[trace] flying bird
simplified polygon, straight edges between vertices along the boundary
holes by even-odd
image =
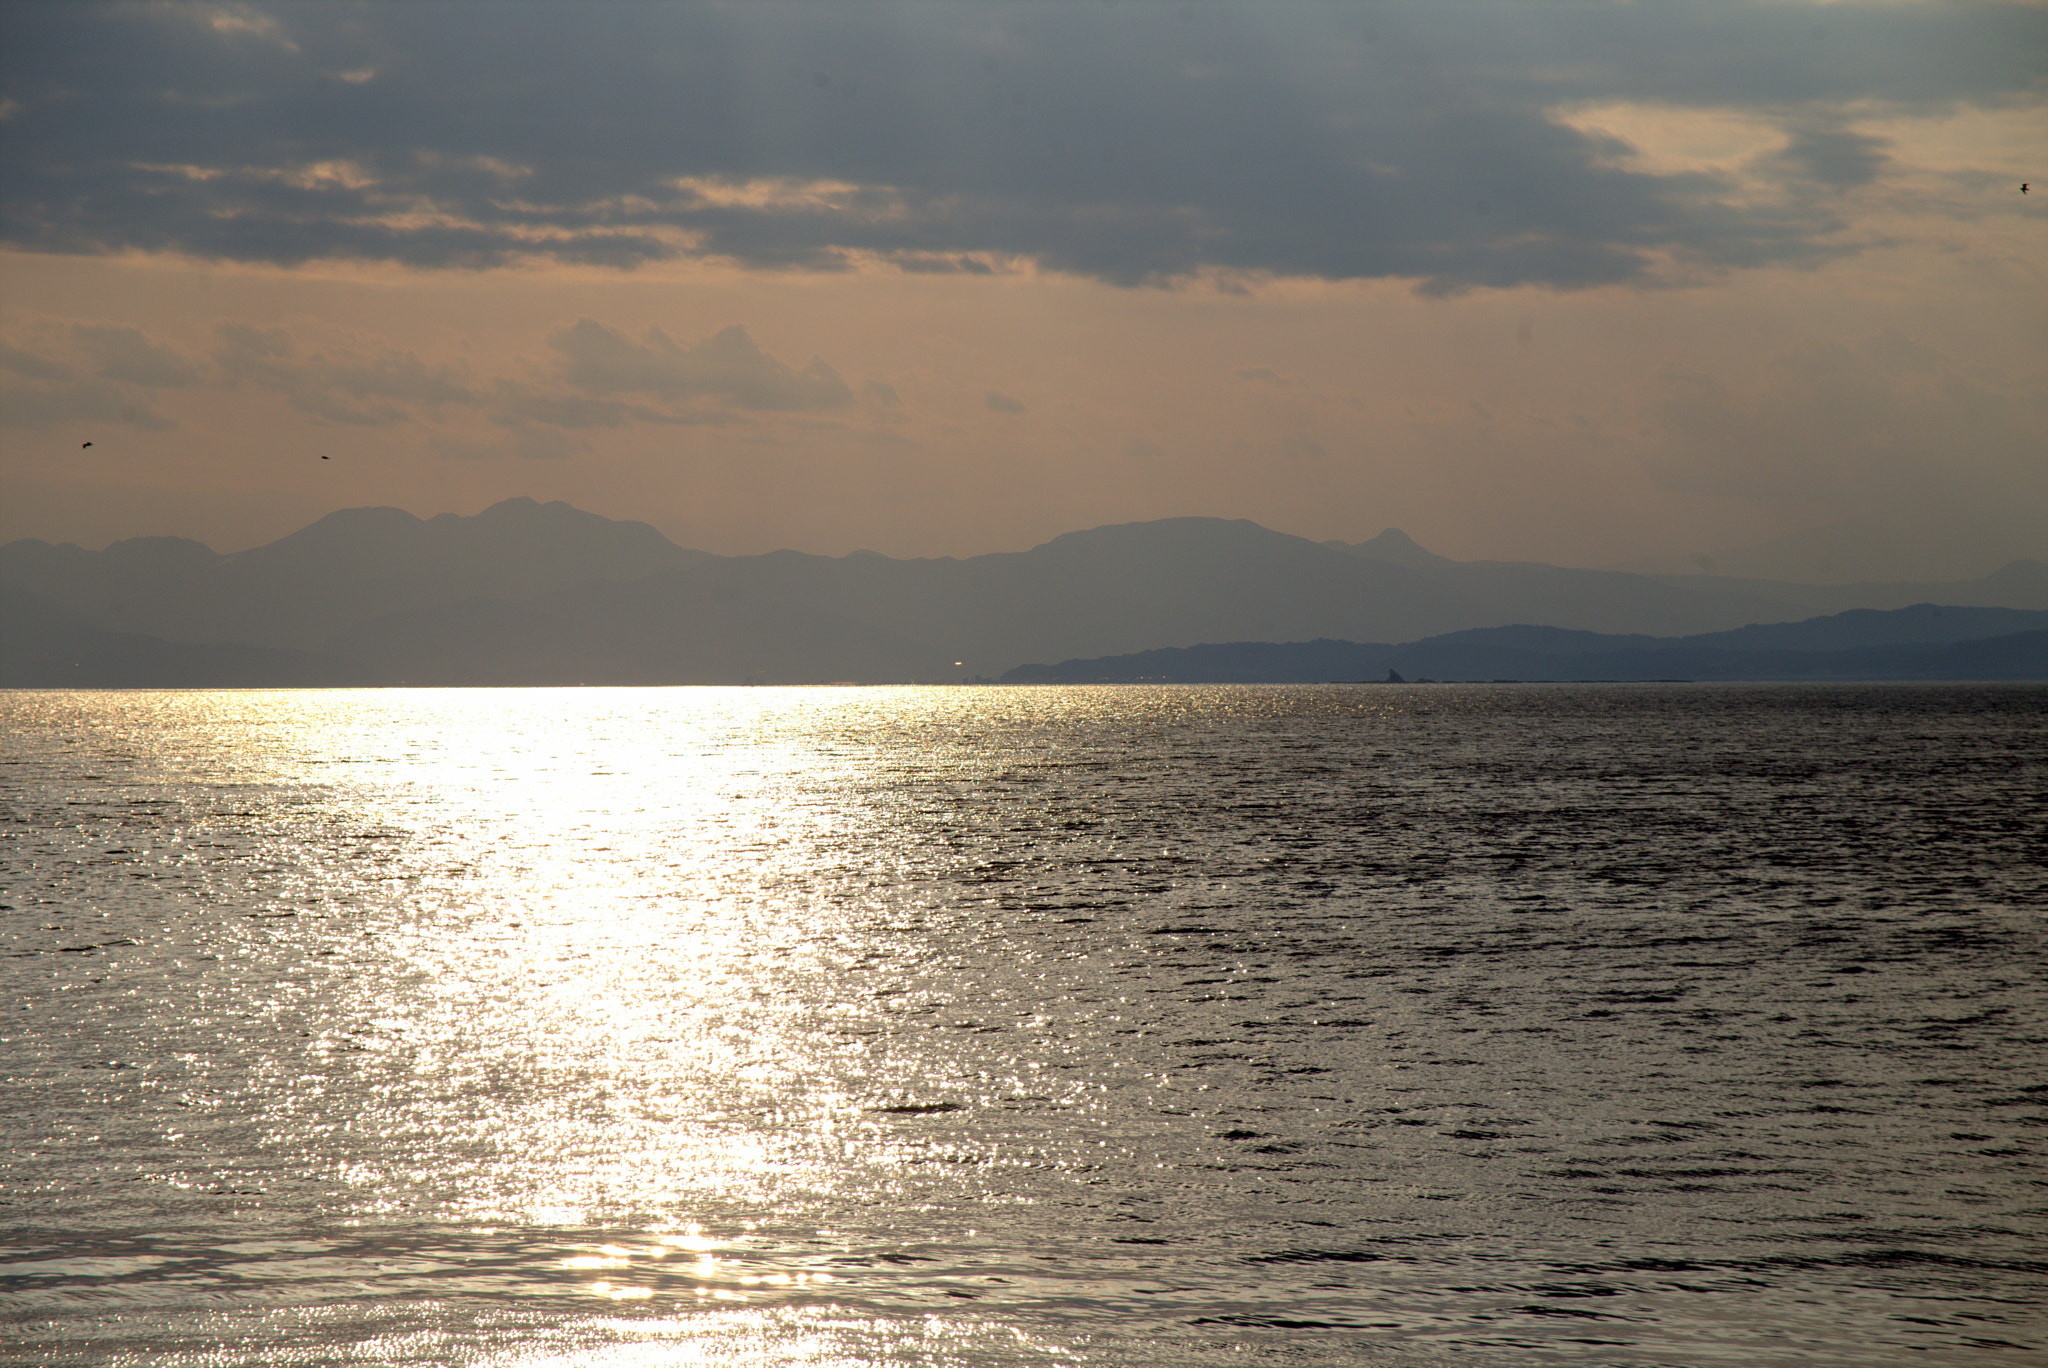
[[[92,447],[93,443],[91,441],[82,442],[81,450]]]
[[[323,454],[319,459],[326,460],[331,459],[328,455]]]
[[[2022,183],[2020,189],[2023,194],[2028,193],[2029,187],[2029,183]]]

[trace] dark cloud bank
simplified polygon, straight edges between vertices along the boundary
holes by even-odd
[[[0,9],[0,97],[8,174],[0,238],[19,248],[82,253],[142,249],[287,265],[328,257],[481,268],[532,256],[622,268],[682,253],[825,271],[870,254],[909,270],[990,272],[1020,260],[1121,284],[1167,281],[1207,270],[1342,279],[1408,277],[1435,291],[1528,284],[1567,288],[1643,278],[1663,258],[1706,268],[1815,260],[1839,249],[1834,195],[1880,173],[1886,148],[1844,126],[1847,108],[1929,110],[2038,96],[2048,13],[2006,7],[1737,5],[1717,2],[1649,5],[597,5],[286,5],[225,9],[18,3]],[[1631,100],[1747,109],[1775,121],[1789,141],[1762,169],[1776,193],[1735,199],[1714,177],[1621,170],[1613,144],[1549,117],[1571,104]],[[812,403],[821,377],[796,376],[782,403]],[[657,354],[644,364],[689,368],[690,358]]]

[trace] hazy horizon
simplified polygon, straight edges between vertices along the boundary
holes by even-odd
[[[1179,516],[1242,518],[1310,540],[1365,541],[1391,526],[1442,556],[1588,567],[1806,565],[1832,579],[1966,579],[2018,557],[2048,559],[2048,278],[2042,193],[2018,193],[2048,165],[2048,10],[2011,4],[995,5],[523,6],[491,14],[460,5],[12,5],[0,10],[0,436],[0,535],[99,546],[134,535],[185,535],[224,551],[263,545],[341,507],[472,513],[515,494],[651,524],[679,545],[714,552],[963,556],[1029,547],[1071,530]]]

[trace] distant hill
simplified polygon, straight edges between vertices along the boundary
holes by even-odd
[[[678,548],[645,523],[612,521],[559,503],[543,504],[524,498],[504,501],[471,518],[446,515],[424,520],[392,507],[341,510],[264,547],[222,556],[194,541],[164,537],[119,541],[98,553],[31,540],[0,546],[0,584],[106,629],[142,632],[178,641],[314,648],[342,630],[385,615],[470,599],[495,598],[515,601],[594,582],[636,580],[657,571],[716,558]]]
[[[76,656],[75,683],[99,682],[84,660],[102,660],[105,681],[157,678],[145,662],[175,658],[139,644],[218,648],[206,668],[241,683],[290,666],[329,682],[490,683],[758,683],[991,679],[1033,661],[1082,661],[1219,642],[1411,642],[1532,622],[1556,630],[1663,638],[1764,633],[1700,647],[1771,649],[1770,625],[1934,603],[1960,608],[2048,609],[2048,565],[2021,561],[1981,580],[1944,584],[1808,585],[1696,575],[1661,576],[1440,558],[1392,529],[1363,544],[1320,544],[1238,520],[1182,518],[1072,532],[1030,550],[957,559],[896,559],[869,553],[824,558],[791,551],[726,558],[675,546],[646,524],[610,520],[563,505],[515,498],[470,517],[417,518],[397,509],[346,509],[267,546],[225,556],[177,537],[125,540],[98,552],[28,540],[0,547],[0,683],[25,682],[28,661]],[[123,635],[126,663],[74,649],[91,631]],[[1441,650],[1502,650],[1505,644],[1444,643]],[[1918,636],[1863,646],[1928,644]],[[1385,673],[1345,667],[1324,677]],[[234,655],[229,647],[291,655]]]
[[[349,663],[300,651],[249,646],[176,643],[136,633],[116,632],[94,627],[37,601],[0,590],[0,688],[133,688],[310,687],[372,683],[374,679]]]
[[[1215,644],[1020,667],[1004,675],[1003,683],[1216,682],[1312,682],[1410,680],[1528,680],[1532,681],[2048,679],[2048,611],[1920,605],[1893,611],[1860,610],[1791,623],[1675,638],[1606,634],[1527,626],[1467,630],[1400,645],[1331,641]]]
[[[1456,565],[1455,561],[1427,551],[1398,529],[1389,528],[1367,542],[1355,543],[1328,541],[1321,543],[1325,547],[1368,559],[1377,560],[1421,570],[1433,570]]]

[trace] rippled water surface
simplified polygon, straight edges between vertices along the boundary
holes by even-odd
[[[2048,1355],[2048,689],[2033,687],[1360,686],[1320,688],[0,693],[0,1356],[57,1364],[844,1365],[2031,1364]]]

